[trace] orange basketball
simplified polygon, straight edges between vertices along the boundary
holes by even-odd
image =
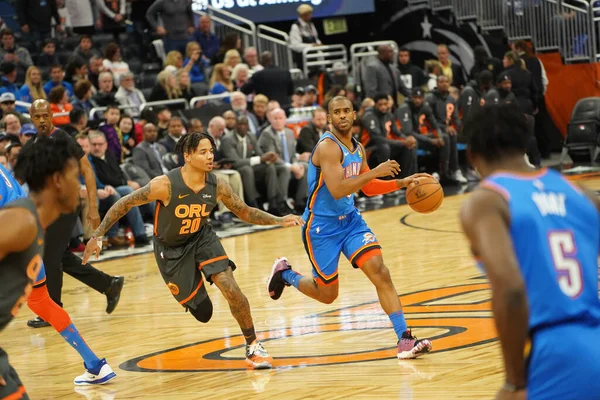
[[[406,195],[407,202],[414,211],[425,214],[430,213],[438,209],[442,203],[444,198],[443,188],[438,181],[431,177],[420,177],[407,186]]]

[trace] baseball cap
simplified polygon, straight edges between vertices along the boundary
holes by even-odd
[[[294,94],[299,95],[304,95],[305,93],[305,89],[302,87],[297,87],[294,92]]]
[[[496,82],[497,84],[501,83],[505,81],[511,81],[511,79],[509,75],[505,74],[498,75]]]
[[[0,96],[0,103],[13,102],[15,102],[16,101],[15,96],[13,93],[9,92],[6,92],[1,95]]]
[[[305,92],[308,93],[312,92],[314,93],[318,93],[318,92],[317,88],[313,85],[309,85],[305,88]]]
[[[412,89],[411,94],[412,97],[424,97],[424,93],[422,89],[420,87],[416,87]]]
[[[21,135],[33,135],[37,134],[37,129],[36,131],[35,125],[28,123],[29,124],[24,124],[21,129]]]

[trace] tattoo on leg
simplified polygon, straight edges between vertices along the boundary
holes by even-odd
[[[253,323],[249,303],[246,297],[242,292],[234,278],[233,273],[229,266],[226,271],[212,275],[212,280],[222,293],[228,302],[232,314],[242,329],[247,329],[253,327]]]

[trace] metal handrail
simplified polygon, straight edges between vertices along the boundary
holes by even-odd
[[[275,64],[283,68],[290,68],[294,66],[292,51],[289,45],[289,35],[285,32],[262,24],[257,26],[257,48],[260,53],[268,49],[264,46],[262,41],[268,42],[272,43],[274,60]],[[280,36],[280,38],[274,37],[272,35]]]
[[[245,43],[245,47],[253,46],[256,42],[256,26],[254,22],[248,19],[239,16],[233,13],[208,5],[201,5],[193,2],[192,7],[193,12],[201,16],[208,15],[212,20],[230,28],[241,32],[247,35],[251,39],[251,43]],[[225,16],[242,24],[246,24],[249,28],[244,27],[232,22],[225,20],[220,16]],[[213,29],[214,31],[214,24]]]
[[[332,45],[323,45],[304,48],[302,52],[304,71],[305,76],[309,76],[310,67],[317,66],[331,66],[336,62],[342,62],[346,65],[348,65],[348,53],[346,47],[342,44],[334,44]]]
[[[204,101],[217,100],[226,98],[230,98],[234,93],[235,92],[225,92],[225,93],[209,95],[202,96],[198,96],[191,99],[189,105],[190,103],[191,108],[195,108],[195,104],[200,101]]]
[[[32,103],[25,102],[17,100],[16,102],[15,100],[15,106],[24,107],[28,109],[29,110],[32,104]]]
[[[93,107],[89,112],[89,118],[92,120],[97,112],[102,112],[106,111],[107,107]],[[117,107],[121,110],[125,109],[138,108],[139,110],[139,106],[133,105],[120,105]]]
[[[146,107],[163,106],[167,106],[172,105],[183,104],[185,105],[185,109],[189,109],[190,105],[188,101],[187,100],[182,98],[183,99],[175,99],[159,101],[147,102],[143,103],[139,106],[140,114]]]
[[[257,26],[257,33],[258,37],[267,39],[279,44],[286,45],[286,47],[289,43],[289,34],[283,31],[262,24]],[[284,39],[278,39],[270,36],[266,36],[263,32],[262,34],[261,31],[272,33],[280,36]]]

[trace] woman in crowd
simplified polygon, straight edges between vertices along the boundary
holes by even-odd
[[[242,45],[240,36],[236,32],[231,32],[226,35],[221,42],[221,46],[211,61],[211,64],[214,65],[221,63],[223,63],[226,53],[230,50],[234,49],[238,50],[238,54],[241,54]]]
[[[87,79],[88,67],[86,61],[78,56],[74,56],[70,58],[68,63],[66,67],[64,80],[74,85],[79,81]]]
[[[233,82],[235,90],[239,90],[244,84],[248,82],[250,76],[248,64],[240,63],[233,67],[231,78]]]
[[[228,66],[232,71],[235,66],[236,66],[241,63],[241,57],[237,49],[233,49],[226,52],[223,63]]]
[[[190,74],[184,69],[178,69],[175,75],[176,82],[181,94],[180,95],[181,98],[185,98],[189,102],[193,98],[199,96],[191,85]]]
[[[54,116],[52,120],[53,125],[57,126],[68,125],[70,121],[68,114],[60,116],[55,115],[59,113],[67,113],[71,111],[73,107],[69,102],[69,98],[66,89],[62,86],[58,86],[53,89],[49,92],[48,99]]]
[[[186,47],[186,58],[184,62],[185,67],[190,66],[189,72],[191,81],[193,83],[206,82],[206,76],[205,72],[209,65],[209,60],[204,57],[203,58],[201,46],[196,42],[189,42]]]
[[[229,69],[226,65],[221,63],[216,65],[214,67],[209,86],[209,94],[220,94],[234,91],[234,86],[231,80],[231,73]],[[231,99],[227,98],[223,101],[229,104]]]
[[[113,42],[108,44],[105,48],[103,66],[105,70],[112,72],[115,86],[119,84],[121,75],[130,72],[129,65],[121,59],[121,52],[120,48],[117,44]]]
[[[75,84],[74,89],[74,99],[72,103],[73,107],[79,107],[85,110],[89,114],[90,110],[96,106],[95,102],[92,100],[93,92],[93,87],[91,82],[87,80],[80,80]]]
[[[31,103],[36,100],[41,99],[47,99],[46,94],[43,88],[42,81],[41,73],[39,68],[35,66],[31,66],[26,70],[26,75],[25,84],[20,88],[19,92],[21,101]]]
[[[118,126],[122,134],[123,145],[122,149],[124,158],[130,157],[133,149],[137,144],[136,139],[136,134],[134,128],[134,123],[133,118],[128,115],[123,115],[120,120]]]
[[[167,53],[165,58],[163,71],[167,71],[173,73],[182,68],[184,63],[183,64],[183,59],[182,54],[178,51],[174,50]]]
[[[168,71],[164,70],[158,74],[157,78],[157,82],[152,91],[149,98],[150,101],[161,101],[181,98],[181,93],[177,86],[174,74]]]

